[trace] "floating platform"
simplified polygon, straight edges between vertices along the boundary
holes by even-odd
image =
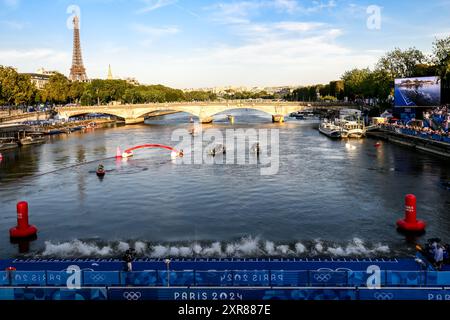
[[[110,259],[86,260],[82,259],[70,260],[31,260],[0,260],[0,270],[15,270],[0,272],[0,300],[180,300],[298,300],[450,300],[450,270],[438,272],[426,268],[414,259],[196,259],[190,260],[180,259],[168,260],[142,259],[133,262],[133,272],[123,272],[125,265],[121,260]]]

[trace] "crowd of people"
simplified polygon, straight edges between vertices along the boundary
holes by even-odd
[[[450,143],[450,134],[449,130],[450,120],[449,106],[438,107],[424,113],[423,120],[417,120],[413,119],[407,122],[399,120],[392,120],[382,125],[385,129],[399,133],[442,142]]]

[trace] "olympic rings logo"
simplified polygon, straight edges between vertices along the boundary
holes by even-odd
[[[331,280],[332,276],[333,275],[326,273],[328,274],[314,274],[314,279],[319,282],[327,282]]]
[[[394,294],[392,293],[380,292],[378,292],[374,294],[374,298],[377,300],[393,300],[394,296]]]
[[[95,282],[100,282],[105,280],[105,279],[104,275],[96,273],[94,274],[93,274],[89,277]]]
[[[129,301],[136,301],[141,299],[142,295],[140,292],[124,292],[123,295],[124,298]]]

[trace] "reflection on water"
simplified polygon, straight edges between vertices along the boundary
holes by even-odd
[[[235,112],[236,122],[233,127],[226,120],[209,126],[223,130],[230,128],[280,129],[280,170],[278,175],[261,177],[259,165],[185,165],[171,161],[169,154],[156,150],[142,150],[130,161],[115,161],[116,146],[124,148],[146,143],[175,144],[169,139],[176,128],[190,128],[188,115],[175,115],[151,121],[144,125],[111,128],[87,134],[76,133],[69,136],[52,137],[48,144],[5,153],[0,169],[0,256],[7,257],[17,255],[18,247],[9,243],[8,229],[16,224],[15,207],[17,201],[24,200],[30,203],[30,221],[39,227],[39,239],[29,245],[31,252],[47,256],[116,256],[130,245],[136,246],[144,256],[271,256],[326,255],[341,256],[364,255],[394,255],[411,253],[411,247],[395,229],[395,221],[402,216],[404,194],[411,193],[417,194],[419,216],[429,223],[427,236],[439,236],[449,241],[450,192],[442,182],[450,180],[449,161],[385,143],[379,148],[374,147],[375,140],[350,141],[355,148],[346,146],[347,142],[329,140],[312,127],[293,121],[282,124],[271,124],[271,117]],[[101,161],[108,172],[104,180],[99,180],[94,171]]]

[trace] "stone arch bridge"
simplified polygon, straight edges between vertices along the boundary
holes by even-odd
[[[72,107],[64,107],[56,108],[56,111],[60,117],[66,119],[77,116],[94,113],[112,115],[124,119],[127,124],[136,124],[144,122],[145,117],[156,115],[166,112],[171,112],[175,113],[182,112],[187,113],[199,118],[200,122],[205,123],[209,123],[213,121],[213,116],[230,110],[241,109],[254,109],[272,115],[273,122],[280,122],[284,121],[284,116],[288,115],[293,112],[300,111],[311,107],[297,102],[283,102],[271,101],[251,102],[216,102],[194,103],[190,102],[182,103],[165,103],[143,104],[104,106]]]

